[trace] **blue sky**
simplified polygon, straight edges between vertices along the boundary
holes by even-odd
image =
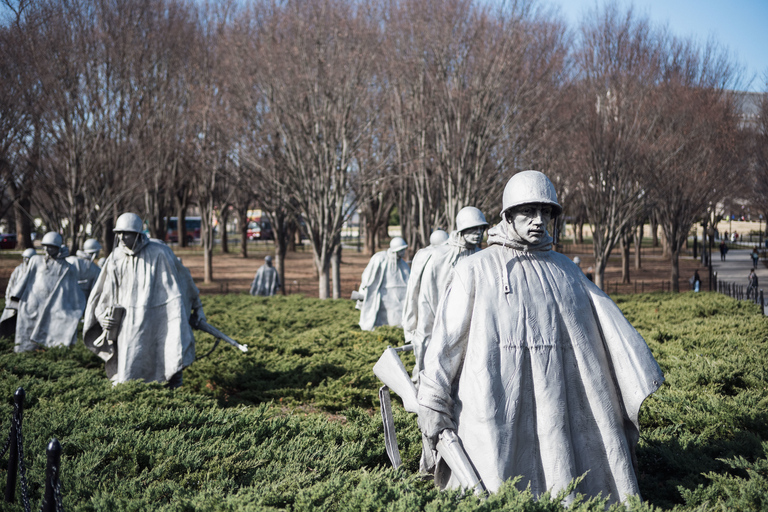
[[[765,84],[768,72],[768,0],[635,0],[632,4],[638,14],[645,14],[656,23],[668,25],[672,32],[679,36],[691,37],[703,43],[711,36],[728,49],[735,60],[745,67],[744,88],[753,91],[764,91],[768,89]],[[575,27],[584,13],[597,5],[596,0],[540,0],[544,4],[552,4],[558,6],[571,27]],[[755,78],[749,86],[747,82],[754,75]],[[623,5],[630,5],[630,2],[624,1]]]

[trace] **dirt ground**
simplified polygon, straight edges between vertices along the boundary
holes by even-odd
[[[206,294],[243,293],[248,291],[254,275],[267,254],[274,254],[271,243],[263,242],[249,243],[248,258],[241,258],[237,245],[232,247],[233,251],[226,254],[216,251],[213,260],[213,283],[207,284],[203,282],[203,263],[202,250],[198,247],[173,249],[190,270],[199,289]],[[607,289],[609,293],[636,293],[653,291],[670,290],[670,262],[662,257],[661,248],[642,248],[640,270],[634,270],[634,258],[630,266],[630,284],[621,284],[621,260],[618,254],[612,256],[606,273]],[[318,297],[318,285],[310,248],[306,245],[303,249],[287,255],[285,292],[290,294],[299,293],[311,297]],[[351,248],[343,250],[341,271],[342,297],[347,298],[359,285],[362,273],[370,257]],[[680,291],[689,290],[688,279],[698,267],[702,282],[702,290],[708,290],[708,274],[705,267],[689,255],[680,258]],[[20,263],[20,254],[3,250],[0,254],[0,290],[4,294],[8,279],[12,271]],[[577,255],[581,258],[581,266],[585,271],[594,264],[590,245],[578,246],[565,246],[564,252],[571,258]]]

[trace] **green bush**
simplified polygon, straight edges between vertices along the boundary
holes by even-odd
[[[402,344],[402,331],[391,327],[363,333],[357,326],[358,314],[351,301],[323,301],[298,297],[255,298],[245,295],[203,297],[208,321],[250,348],[246,355],[224,344],[184,371],[184,388],[169,391],[160,385],[133,382],[113,387],[105,378],[102,363],[82,346],[14,355],[12,339],[0,340],[0,442],[4,440],[10,422],[13,390],[22,385],[28,394],[24,419],[24,449],[33,510],[41,503],[46,442],[55,436],[63,443],[62,484],[65,510],[168,510],[563,510],[560,496],[535,498],[509,484],[485,501],[451,492],[440,493],[417,473],[421,444],[414,417],[394,403],[395,421],[404,467],[392,470],[384,450],[377,396],[378,381],[370,370],[386,346]],[[675,509],[680,510],[767,510],[768,502],[768,322],[754,306],[712,293],[617,296],[615,301],[645,337],[666,375],[666,384],[643,404],[638,454],[640,486],[646,501],[631,500],[629,510]],[[577,501],[569,510],[605,510],[602,500]],[[214,346],[211,336],[197,332],[199,357]],[[22,511],[18,503],[0,509]],[[407,368],[413,365],[412,355],[404,355]],[[5,462],[0,463],[0,477],[5,477]]]

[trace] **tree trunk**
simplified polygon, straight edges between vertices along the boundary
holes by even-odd
[[[228,205],[227,207],[226,205],[221,208],[219,217],[220,225],[220,231],[221,247],[222,253],[227,254],[229,253],[228,246],[228,232],[227,227],[229,215]]]
[[[247,243],[248,241],[247,236],[248,224],[247,207],[242,209],[238,210],[238,225],[240,233],[240,253],[243,258],[248,258],[247,249]]]
[[[630,255],[631,233],[631,228],[624,231],[620,238],[621,257],[622,267],[622,283],[627,284],[631,283],[630,276]]]
[[[31,235],[31,225],[29,213],[31,206],[31,200],[27,197],[23,197],[14,203],[13,211],[14,211],[17,239],[17,248],[21,250],[34,247]]]
[[[213,279],[212,256],[214,243],[213,224],[213,220],[214,212],[212,199],[208,199],[205,204],[200,204],[201,222],[201,233],[204,261],[204,283],[208,284],[213,283]]]
[[[342,245],[341,247],[340,239],[339,242],[333,252],[331,260],[332,278],[333,298],[337,299],[341,298],[341,279],[340,274]]]
[[[601,255],[595,255],[595,262],[594,275],[595,283],[599,288],[607,293],[608,291],[605,287],[605,269],[607,265],[608,257]]]
[[[186,223],[185,221],[187,206],[185,203],[177,202],[177,242],[179,245],[179,247],[186,247],[188,246],[186,238]]]
[[[670,276],[671,286],[671,291],[678,294],[680,290],[679,285],[679,254],[680,252],[678,248],[677,250],[671,250],[671,272]]]
[[[637,227],[637,231],[634,242],[635,253],[634,258],[635,266],[635,270],[641,270],[641,261],[642,241],[644,228],[644,224],[640,223]]]
[[[364,233],[365,231],[365,244],[366,254],[369,256],[373,256],[376,251],[376,245],[377,239],[376,235],[377,231],[377,226],[375,226],[366,218]]]
[[[329,274],[330,266],[330,258],[328,254],[318,255],[315,250],[314,255],[315,268],[318,278],[318,297],[321,299],[327,299],[330,295],[330,278]]]
[[[652,247],[659,247],[658,226],[658,222],[655,217],[656,216],[651,216],[650,223],[651,232],[652,240]]]

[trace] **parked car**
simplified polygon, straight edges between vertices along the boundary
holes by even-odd
[[[15,249],[17,245],[17,241],[16,234],[0,234],[0,249]]]
[[[192,242],[200,239],[201,229],[201,217],[190,217],[185,217],[185,222],[187,234],[187,241]],[[167,240],[172,243],[178,243],[178,224],[177,217],[170,217],[167,222]]]
[[[252,241],[257,240],[270,240],[274,239],[273,231],[269,222],[265,219],[258,219],[249,221],[247,232],[247,239]]]

